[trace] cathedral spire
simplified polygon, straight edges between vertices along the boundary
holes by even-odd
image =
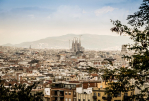
[[[80,47],[81,45],[81,36],[83,35],[80,35],[79,41]]]
[[[31,48],[31,44],[29,48],[30,50]]]
[[[71,51],[76,52],[80,51],[84,51],[84,49],[85,48],[81,47],[81,38],[74,37],[74,39],[72,41],[72,46]]]
[[[75,36],[75,43],[77,43],[77,38]]]
[[[75,37],[72,42],[74,45],[75,41]]]
[[[81,39],[79,37],[79,43],[81,43]]]

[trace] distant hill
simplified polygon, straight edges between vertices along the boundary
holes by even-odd
[[[12,44],[8,43],[6,44],[2,45],[4,46],[14,46]]]
[[[82,46],[86,49],[95,49],[104,50],[104,49],[108,50],[110,49],[115,50],[120,49],[122,44],[132,43],[132,41],[128,38],[130,37],[122,36],[117,36],[101,35],[84,34],[82,34],[81,38]],[[72,39],[75,37],[79,38],[80,36],[81,35],[72,34],[68,34],[66,35],[55,37],[50,37],[43,39],[31,42],[24,42],[19,44],[11,45],[10,43],[10,46],[14,46],[19,47],[29,48],[30,44],[32,48],[55,48],[59,49],[63,48],[61,49],[67,48],[68,50],[69,46],[69,40],[71,40],[70,42],[70,46],[71,48]],[[9,44],[6,45],[9,46]]]

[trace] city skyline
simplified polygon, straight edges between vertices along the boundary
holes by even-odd
[[[14,44],[18,44],[22,42],[33,41],[48,37],[57,36],[59,36],[72,33],[73,34],[84,34],[89,33],[87,34],[108,35],[115,35],[117,34],[111,32],[109,28],[113,27],[112,22],[111,24],[110,19],[115,20],[119,20],[123,22],[121,23],[127,24],[127,19],[126,21],[127,15],[134,14],[134,11],[137,11],[142,1],[140,0],[118,0],[120,1],[114,0],[105,0],[107,1],[101,0],[69,0],[65,0],[57,1],[59,0],[51,1],[31,0],[6,0],[0,0],[0,37],[0,45],[9,43]]]

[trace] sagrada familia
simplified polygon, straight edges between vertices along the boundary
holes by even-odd
[[[81,46],[81,40],[79,39],[78,41],[78,38],[74,38],[72,41],[72,46],[71,51],[74,52],[79,52],[79,51],[83,52],[84,51],[84,47]]]

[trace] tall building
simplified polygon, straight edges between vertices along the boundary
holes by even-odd
[[[127,53],[127,46],[126,45],[122,45],[121,54],[124,55]]]
[[[127,46],[126,45],[122,45],[122,46],[121,52],[122,58],[124,54],[126,57],[128,54],[127,50]],[[127,64],[125,63],[127,63],[125,59],[123,58],[121,60],[122,67],[126,67]]]
[[[74,38],[72,41],[72,46],[71,51],[73,52],[84,51],[84,49],[81,45],[81,40],[79,39],[78,41],[78,38]]]
[[[29,50],[30,49],[32,49],[30,44]]]

